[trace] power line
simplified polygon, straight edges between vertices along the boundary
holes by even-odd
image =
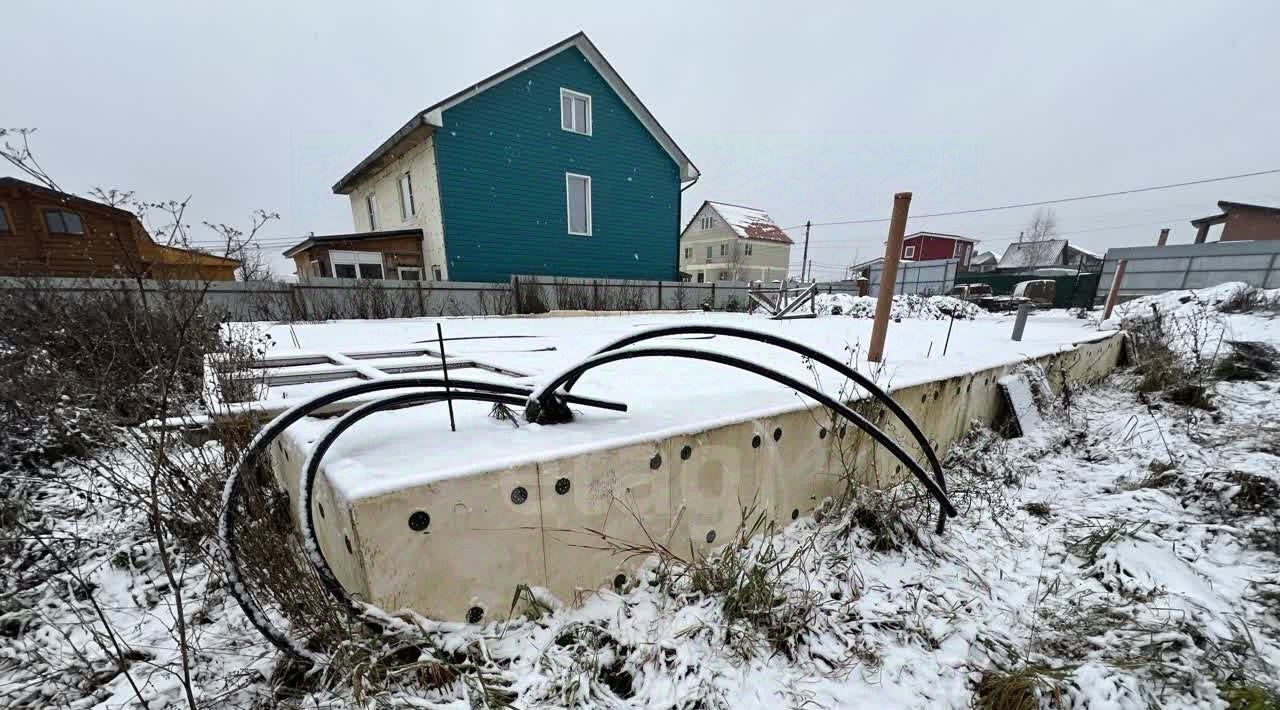
[[[1279,169],[1274,169],[1163,185],[1143,187],[1117,191],[1092,194],[980,208],[965,209],[917,215],[910,215],[908,219],[920,219],[982,213],[1073,202],[1142,193],[1272,174],[1280,173]],[[864,218],[827,222],[812,222],[812,226],[829,226],[880,223],[888,223],[890,218]],[[796,225],[785,229],[795,229],[805,225]]]

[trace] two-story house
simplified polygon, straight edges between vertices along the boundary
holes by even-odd
[[[917,232],[904,237],[902,259],[916,261],[925,261],[955,258],[959,260],[959,270],[967,270],[975,245],[979,240],[958,235],[932,232]]]
[[[712,281],[785,281],[789,263],[792,240],[763,210],[718,202],[705,201],[680,235],[680,268],[683,279],[697,282]]]
[[[683,183],[696,179],[699,171],[588,38],[579,32],[417,113],[333,186],[334,193],[349,196],[355,233],[311,238],[285,252],[297,262],[301,275],[331,276],[337,271],[402,278],[418,277],[467,281],[503,281],[516,274],[638,279],[674,279]],[[406,247],[406,236],[421,243],[418,251]],[[399,233],[391,240],[382,235],[390,230]]]

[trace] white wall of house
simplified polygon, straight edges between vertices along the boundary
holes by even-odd
[[[701,273],[703,281],[729,280],[734,281],[768,281],[785,279],[789,263],[790,245],[768,240],[750,240],[742,238],[708,205],[704,205],[681,234],[679,262],[681,271],[691,274],[691,280],[697,282]],[[704,228],[704,218],[711,218],[711,223]],[[747,254],[748,244],[751,253]]]
[[[419,228],[423,230],[424,280],[432,280],[437,266],[441,278],[448,278],[433,136],[428,136],[425,140],[379,170],[368,173],[355,182],[349,196],[354,228],[356,232]],[[399,179],[406,172],[410,174],[415,212],[402,219]],[[372,194],[376,202],[377,224],[372,226],[368,213],[366,198]]]

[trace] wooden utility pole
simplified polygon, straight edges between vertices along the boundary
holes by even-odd
[[[887,241],[868,357],[871,362],[882,362],[883,350],[896,282],[898,266],[903,247],[903,241],[912,193],[908,192],[895,193]]]
[[[811,225],[811,221],[806,221],[805,230],[805,238],[802,259],[802,267],[801,282],[805,284],[807,272],[811,277],[811,269],[808,268],[808,257],[807,257],[809,241],[809,237]]]
[[[1124,276],[1128,260],[1120,259],[1117,264],[1112,283],[1109,290],[1102,319],[1104,321],[1110,318],[1117,299],[1120,286]]]
[[[1160,232],[1158,240],[1156,246],[1165,246],[1170,232],[1170,228],[1163,228]]]

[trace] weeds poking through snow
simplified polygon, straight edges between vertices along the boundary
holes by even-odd
[[[983,674],[976,688],[974,706],[980,710],[1039,710],[1043,707],[1055,708],[1062,707],[1061,672],[1032,666],[1025,666],[1017,670],[1011,671],[989,670]]]

